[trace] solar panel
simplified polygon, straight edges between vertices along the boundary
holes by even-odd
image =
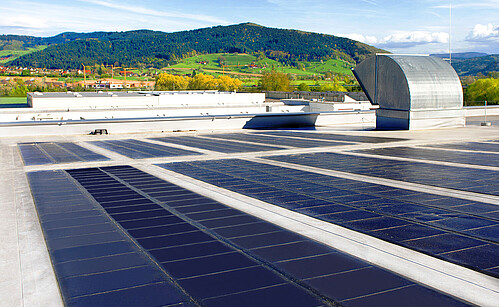
[[[465,152],[423,148],[411,147],[391,147],[389,148],[381,148],[362,150],[355,150],[354,152],[364,153],[383,156],[390,156],[425,160],[429,160],[449,162],[477,165],[490,166],[496,167],[499,166],[498,154],[475,152]]]
[[[41,142],[35,143],[22,143],[18,144],[25,165],[36,165],[47,164],[64,163],[88,161],[99,161],[108,160],[108,158],[75,144],[67,142],[55,142],[53,143]]]
[[[267,157],[265,158],[272,160],[346,172],[370,176],[417,183],[447,188],[494,195],[499,195],[499,176],[497,172],[491,170],[431,164],[411,161],[399,161],[380,158],[366,157],[357,156],[335,153],[314,153],[312,154],[305,154]]]
[[[303,148],[333,146],[350,145],[353,143],[347,142],[334,142],[322,140],[310,140],[294,138],[286,137],[282,137],[259,134],[226,133],[227,134],[216,134],[208,135],[212,138],[222,139],[227,140],[235,140],[258,143],[261,143],[269,145],[285,146]]]
[[[171,283],[168,277],[155,266],[149,259],[109,218],[96,203],[87,197],[63,171],[28,172],[28,177],[46,241],[65,304],[69,306],[82,306],[88,304],[95,306],[113,305],[119,302],[126,306],[133,302],[151,302],[162,305],[171,305],[186,302],[190,300],[178,287]],[[63,202],[52,202],[52,198],[63,198]],[[148,295],[154,298],[144,297]]]
[[[264,132],[258,132],[257,134],[273,135],[278,136],[298,137],[301,138],[323,140],[344,141],[348,142],[371,143],[383,143],[401,141],[407,140],[401,138],[379,137],[368,136],[348,135],[314,132],[292,131],[266,131]]]
[[[139,159],[157,157],[186,156],[184,155],[199,155],[200,153],[177,148],[150,143],[131,139],[125,140],[118,140],[96,141],[90,142],[93,144],[120,154],[135,159]]]
[[[280,147],[263,145],[251,144],[244,143],[225,140],[216,140],[198,137],[190,136],[181,136],[177,137],[152,138],[155,140],[167,143],[179,144],[191,147],[220,152],[227,153],[261,151],[278,150],[284,148]]]
[[[306,271],[311,262],[286,267],[285,262],[298,261],[311,257],[330,256],[335,262],[336,273],[342,274],[346,278],[351,278],[352,272],[361,269],[368,270],[372,277],[388,278],[392,282],[377,286],[359,287],[358,292],[342,296],[341,300],[357,299],[387,291],[396,293],[400,287],[409,286],[428,291],[424,287],[328,247],[232,208],[133,168],[124,166],[84,170],[72,170],[68,172],[85,187],[92,182],[87,179],[96,175],[105,174],[146,199],[160,205],[167,214],[162,217],[150,216],[128,216],[129,220],[116,220],[176,281],[190,295],[203,304],[245,304],[247,299],[251,304],[264,305],[278,302],[287,305],[320,305],[337,299],[340,295],[335,285],[316,287],[312,286],[318,278],[331,273],[331,264],[326,272],[316,267],[307,279],[297,277],[300,272]],[[453,299],[428,289],[434,295],[427,303],[445,304],[459,303]],[[385,302],[393,302],[394,295],[385,298]],[[127,213],[109,213],[113,218]],[[163,187],[162,191],[157,188],[161,183]],[[174,220],[162,220],[171,216]],[[363,279],[356,279],[358,284]]]
[[[456,261],[461,250],[478,248],[486,245],[499,246],[499,242],[491,232],[471,232],[475,229],[499,226],[499,220],[488,215],[498,211],[497,207],[492,207],[488,204],[373,184],[336,177],[310,173],[303,171],[236,159],[223,160],[169,163],[160,166],[233,191],[298,212],[358,231],[450,261],[454,261],[483,272],[490,274],[499,263],[492,248],[484,250],[482,254],[472,258],[463,257]],[[217,173],[224,178],[233,177],[238,183],[217,180]],[[252,185],[257,185],[266,189],[247,189]],[[470,214],[469,205],[478,208]],[[456,240],[441,241],[448,237]],[[483,263],[487,263],[491,265],[484,268]]]
[[[460,150],[479,151],[488,152],[499,153],[499,144],[482,142],[464,142],[462,143],[437,144],[429,145],[425,145],[425,147],[440,148],[453,149]]]

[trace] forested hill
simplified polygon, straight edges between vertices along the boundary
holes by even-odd
[[[296,61],[314,61],[332,58],[345,60],[351,62],[358,62],[375,53],[385,51],[350,39],[329,35],[293,30],[270,28],[250,23],[228,26],[219,26],[188,31],[169,33],[145,30],[122,32],[64,33],[49,38],[17,37],[28,45],[50,45],[46,49],[22,56],[12,61],[7,65],[18,66],[34,66],[52,68],[80,68],[82,63],[86,65],[103,64],[112,64],[130,67],[143,64],[161,67],[174,63],[184,57],[190,56],[194,53],[216,53],[220,52],[233,53],[253,53],[262,52],[268,57],[284,63],[293,65]],[[9,38],[15,41],[15,35]],[[7,36],[0,36],[1,41]]]

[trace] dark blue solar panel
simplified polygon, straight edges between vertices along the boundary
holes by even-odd
[[[309,139],[329,140],[338,141],[354,142],[365,143],[383,143],[401,141],[407,140],[399,138],[379,137],[368,136],[348,135],[337,134],[314,132],[291,131],[267,131],[263,132],[259,132],[258,134],[273,135],[280,136],[297,137]]]
[[[369,267],[367,263],[341,253],[329,253],[325,254],[321,254],[308,257],[293,259],[280,262],[279,267],[299,278],[303,279],[316,277],[322,275],[327,275],[350,271],[359,269]]]
[[[385,156],[390,156],[407,158],[425,160],[430,160],[468,164],[499,167],[499,160],[497,154],[476,152],[466,152],[451,150],[445,150],[410,147],[391,147],[389,148],[381,148],[361,150],[356,150],[353,152],[357,152]]]
[[[461,150],[478,151],[490,152],[499,153],[499,144],[492,143],[478,142],[464,142],[462,143],[439,144],[431,145],[426,145],[425,147],[441,148]]]
[[[193,210],[186,210],[187,216],[181,217],[175,215],[175,211],[161,217],[153,215],[142,215],[137,219],[127,220],[117,220],[139,244],[150,252],[179,284],[189,291],[189,293],[198,299],[205,298],[202,294],[204,290],[198,287],[189,288],[191,278],[200,278],[207,275],[219,275],[226,271],[234,270],[239,271],[252,267],[261,268],[263,272],[269,271],[267,267],[253,258],[220,242],[217,238],[207,233],[189,222],[188,216],[195,219],[214,219],[236,215],[242,215],[242,212],[229,208],[213,201],[206,203],[207,198],[199,197],[201,204],[181,205],[179,209],[191,208]],[[125,168],[128,172],[122,169],[113,167],[113,168],[101,168],[123,179],[122,183],[141,185],[145,181],[157,181],[156,178],[136,170],[130,173],[131,169]],[[100,176],[105,173],[99,170],[100,175],[94,169],[68,171],[78,180],[82,180],[84,186],[89,182],[83,174],[88,173]],[[173,185],[167,185],[170,191],[177,191],[182,196],[192,199],[192,195],[197,195]],[[124,189],[119,193],[134,198],[145,197],[128,186],[128,190]],[[130,206],[119,206],[111,208],[103,207],[113,216],[117,215],[111,210],[118,208],[129,208]],[[303,297],[307,297],[316,302],[318,298],[302,290]],[[88,191],[98,199],[103,196],[102,192]],[[278,279],[280,284],[287,283],[278,274],[270,273]],[[217,278],[219,288],[224,285],[225,280]],[[170,202],[182,202],[182,197],[170,199]],[[245,280],[254,278],[254,276],[243,274]],[[276,227],[271,224],[266,223],[263,227]],[[153,209],[155,213],[161,210]],[[164,213],[169,211],[163,208]],[[154,192],[149,196],[154,197]],[[176,196],[173,192],[170,196]]]
[[[314,147],[338,146],[345,145],[350,145],[353,143],[345,142],[334,142],[322,140],[311,140],[295,138],[274,136],[257,134],[230,133],[232,134],[211,134],[210,137],[219,139],[230,140],[236,140],[250,142],[261,143],[269,145],[275,145],[295,147],[305,148]]]
[[[164,282],[164,276],[156,270],[147,266],[130,268],[107,272],[97,273],[98,274],[76,276],[66,278],[63,286],[67,292],[69,297],[78,297],[98,293],[122,289],[131,288],[143,285]]]
[[[160,283],[156,283],[141,285],[123,290],[119,290],[107,292],[90,296],[83,296],[71,299],[67,301],[67,305],[74,306],[80,306],[84,307],[91,306],[181,306],[178,301],[181,301],[182,294],[176,289],[171,287],[169,283],[162,282]]]
[[[283,270],[277,265],[285,259],[301,259],[307,255],[311,255],[337,253],[337,251],[265,222],[233,209],[221,209],[223,205],[215,202],[207,203],[205,197],[195,198],[193,203],[186,204],[181,198],[162,204],[172,209],[187,210],[182,213],[175,211],[184,219],[190,220],[209,228],[210,232],[218,237],[222,237],[224,241],[257,259],[263,258],[265,263],[271,262],[278,271]],[[238,253],[230,252],[227,246],[215,240],[188,244],[186,240],[177,241],[173,240],[173,244],[180,244],[170,247],[155,247],[150,251],[164,266],[168,270],[168,264],[178,263],[177,274],[190,274],[179,279],[179,284],[190,287],[196,285],[201,286],[193,281],[210,280],[225,285],[227,277],[224,272],[232,272],[232,266],[236,263],[240,263],[240,269],[234,271],[242,271],[246,270],[240,261],[247,262]],[[102,169],[109,172],[135,187],[141,187],[147,176],[142,172],[129,167]],[[192,196],[183,189],[170,184],[164,191],[177,191],[182,195]],[[193,291],[203,298],[205,289],[198,289],[194,286]],[[179,233],[186,236],[196,238],[197,231]],[[227,302],[233,301],[230,297],[235,299],[240,294],[226,294]],[[139,235],[148,235],[146,227],[130,231],[140,231]],[[202,269],[189,271],[189,263],[194,267],[202,267]],[[247,289],[245,293],[259,293],[257,289]],[[219,302],[217,298],[203,300],[203,302]],[[148,175],[150,182],[158,181],[155,177]],[[341,268],[341,256],[336,264]],[[218,266],[219,271],[211,273]],[[214,268],[209,268],[210,264],[214,264]],[[311,297],[300,294],[299,297]],[[189,276],[197,272],[199,275]],[[140,176],[141,180],[134,180]],[[218,213],[215,215],[205,215],[209,214]],[[151,197],[155,199],[151,192]],[[299,294],[303,292],[295,291]],[[349,259],[353,259],[345,255]]]
[[[266,287],[279,285],[283,283],[281,276],[260,266],[252,267],[222,272],[215,274],[210,274],[181,280],[180,283],[189,293],[196,293],[197,297],[204,299],[246,291],[253,290]]]
[[[19,144],[18,146],[24,161],[25,166],[26,165],[30,165],[49,164],[55,163],[55,161],[53,160],[39,148],[34,144]]]
[[[47,142],[39,142],[35,143],[20,143],[18,146],[21,152],[25,165],[32,165],[75,162],[88,161],[97,161],[108,160],[108,158],[80,146],[73,143],[63,142],[45,143]]]
[[[342,301],[364,296],[368,294],[376,293],[395,288],[399,288],[411,285],[408,281],[395,275],[368,267],[348,272],[316,277],[308,280],[306,283],[322,291],[327,295],[334,298],[336,300]],[[359,287],[358,280],[362,280],[367,283],[365,287]]]
[[[170,273],[177,278],[187,278],[209,274],[243,268],[259,266],[254,260],[243,254],[236,251],[233,252],[202,257],[173,261],[166,265]]]
[[[496,207],[486,204],[419,192],[317,174],[308,177],[307,172],[248,161],[228,160],[204,161],[165,164],[161,166],[204,181],[292,210],[358,231],[450,261],[455,260],[446,255],[450,252],[490,244],[498,246],[497,235],[492,231],[475,231],[479,229],[499,225],[499,220],[486,215],[495,212]],[[489,272],[493,265],[482,270],[481,260],[496,258],[490,248],[477,258],[467,258],[459,262],[468,261],[465,265],[483,272]],[[231,227],[223,227],[218,232],[226,231],[223,235],[233,237],[247,235],[243,232],[230,234]],[[238,182],[235,186],[231,181],[217,181],[217,173],[224,178],[232,176]],[[238,228],[243,229],[253,227],[250,223]],[[457,240],[442,241],[446,236]],[[477,206],[478,210],[470,210],[468,206]],[[254,184],[259,186],[258,190],[251,188]],[[499,265],[499,260],[495,260],[495,266]],[[217,225],[224,225],[217,221]]]
[[[238,306],[242,307],[263,306],[314,306],[318,304],[317,300],[299,291],[297,287],[293,285],[285,284],[287,285],[280,285],[267,288],[262,288],[224,296],[214,298],[205,300],[204,303],[208,306]]]
[[[168,277],[152,263],[149,259],[110,219],[92,200],[85,196],[70,178],[61,171],[28,172],[28,177],[51,259],[54,267],[64,301],[66,306],[100,306],[113,305],[121,301],[125,305],[130,305],[130,302],[157,302],[163,304],[180,304],[190,300],[176,285],[172,284]],[[54,202],[49,199],[61,197],[69,201]],[[155,298],[136,297],[145,293]],[[73,199],[77,200],[78,205],[71,205]]]
[[[313,154],[306,154],[283,156],[274,156],[266,158],[273,160],[321,168],[347,172],[370,176],[386,178],[396,180],[405,181],[448,188],[495,195],[499,195],[499,176],[497,171],[423,163],[418,162],[400,161],[379,158],[365,157],[333,153],[315,153]]]
[[[468,306],[470,305],[463,302],[456,301],[446,297],[441,297],[433,291],[418,285],[411,285],[400,289],[397,291],[380,292],[371,296],[348,300],[346,304],[354,306],[364,306],[368,307],[373,306],[378,306],[387,304],[392,305],[400,301],[405,299],[404,306],[411,307],[419,307],[427,304],[427,302],[432,302],[436,305],[441,306]]]
[[[159,145],[151,143],[140,141],[129,139],[131,140],[119,140],[97,141],[93,141],[92,144],[93,144],[118,153],[134,159],[139,159],[155,157],[165,157],[189,155],[197,155],[201,153],[172,147]]]
[[[191,147],[220,152],[227,153],[247,152],[258,151],[278,150],[283,148],[279,147],[265,145],[251,144],[237,142],[225,140],[215,140],[206,138],[191,136],[178,136],[180,137],[175,137],[153,138],[153,140],[162,141],[160,142],[179,144]]]

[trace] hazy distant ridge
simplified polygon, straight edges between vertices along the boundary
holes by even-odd
[[[462,53],[452,53],[452,58],[455,59],[467,59],[471,58],[487,56],[489,54],[477,52],[464,52]],[[441,58],[449,58],[449,53],[443,53],[441,54],[431,54],[431,56],[433,56]]]

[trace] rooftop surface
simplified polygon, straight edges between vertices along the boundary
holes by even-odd
[[[252,130],[167,133],[17,137],[0,139],[2,171],[1,201],[0,298],[9,306],[94,306],[98,305],[169,306],[193,305],[232,306],[327,306],[337,304],[353,306],[396,305],[495,305],[499,299],[499,138],[498,117],[491,117],[492,127],[481,127],[479,118],[470,118],[467,128],[418,131],[365,131],[323,127],[316,130]]]

